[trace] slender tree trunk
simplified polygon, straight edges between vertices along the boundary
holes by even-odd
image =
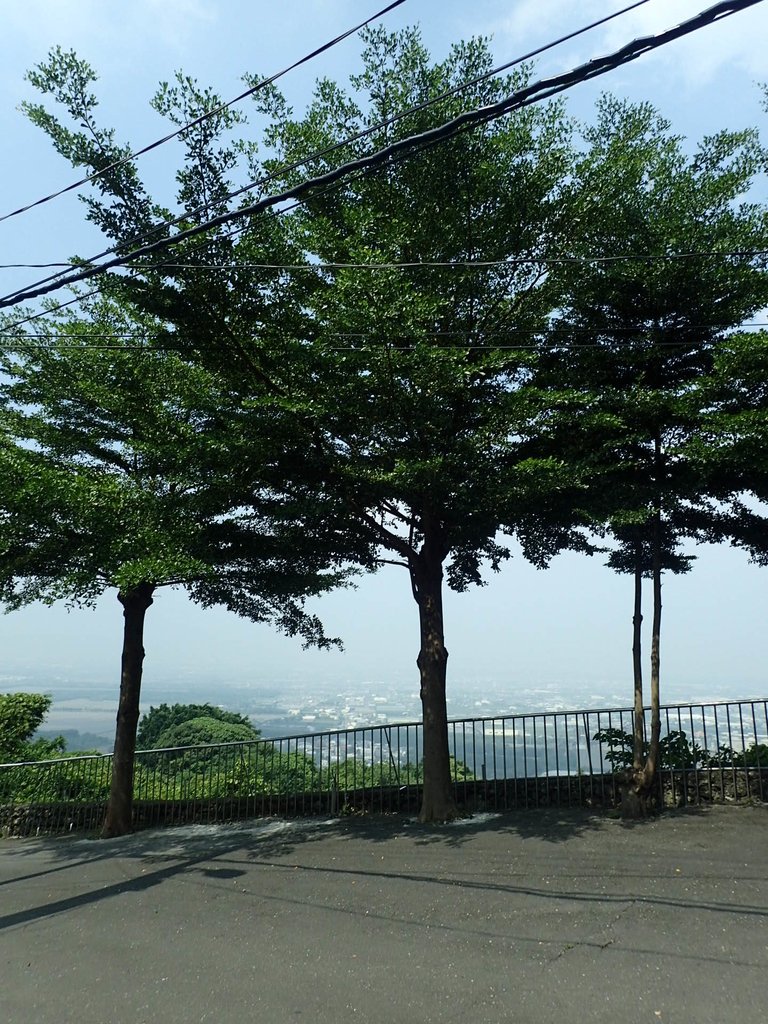
[[[642,771],[643,767],[645,737],[642,660],[642,596],[643,560],[642,543],[638,540],[635,550],[636,558],[634,576],[633,648],[634,702],[633,741],[633,772],[636,774]]]
[[[124,636],[121,669],[120,695],[117,719],[109,800],[101,837],[108,838],[123,835],[132,831],[133,769],[144,655],[143,638],[145,613],[151,604],[154,587],[149,584],[140,584],[125,593],[118,593],[118,599],[124,608]]]
[[[446,690],[446,672],[448,653],[445,646],[442,599],[443,556],[434,550],[430,538],[426,538],[422,552],[414,557],[411,563],[411,578],[414,596],[419,608],[420,634],[420,649],[417,661],[420,674],[420,690],[423,718],[423,790],[420,820],[426,822],[451,820],[458,815],[450,772],[447,719]]]
[[[664,470],[660,436],[657,434],[655,440],[655,476],[659,495],[654,513],[652,536],[653,549],[652,556],[653,613],[651,643],[651,733],[647,758],[644,771],[643,792],[648,805],[652,805],[656,782],[656,776],[659,759],[660,737],[660,644],[662,604],[661,582],[662,572],[662,527],[661,490]]]
[[[629,784],[622,796],[621,811],[625,818],[642,818],[653,812],[655,805],[656,773],[659,759],[660,737],[660,636],[661,629],[662,529],[661,493],[663,470],[661,440],[658,434],[655,439],[655,472],[659,495],[653,514],[651,534],[652,551],[651,556],[653,600],[653,611],[650,660],[651,674],[650,684],[651,694],[651,731],[647,755],[638,759],[637,731],[635,727],[633,751],[633,767]],[[635,698],[635,713],[637,717],[637,688]]]
[[[645,789],[645,769],[646,765],[642,657],[642,599],[643,555],[642,542],[638,541],[635,548],[633,634],[634,711],[633,716],[633,763],[624,776],[624,782],[620,785],[621,795],[621,813],[624,818],[633,820],[645,817],[648,811]]]
[[[660,734],[660,640],[662,607],[661,580],[661,512],[657,510],[654,521],[653,544],[653,612],[651,646],[651,732],[648,755],[645,768],[645,793],[650,796],[655,780],[659,757]]]

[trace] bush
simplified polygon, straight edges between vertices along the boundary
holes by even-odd
[[[694,741],[689,741],[686,732],[674,730],[661,738],[659,746],[659,762],[658,766],[660,770],[689,769],[706,765],[708,754]],[[616,728],[606,728],[594,733],[593,740],[608,747],[608,751],[604,754],[604,758],[611,766],[614,772],[631,769],[633,762],[633,735]],[[648,742],[643,744],[643,758],[648,754]]]
[[[224,795],[251,796],[273,794],[294,794],[313,791],[320,785],[320,771],[312,758],[297,751],[286,753],[280,752],[272,743],[260,743],[243,755],[226,775]]]
[[[740,752],[727,745],[720,745],[715,753],[705,750],[694,741],[690,741],[685,732],[674,730],[661,738],[659,748],[659,770],[691,769],[696,768],[768,767],[768,744],[752,742],[751,746]],[[593,739],[609,748],[604,758],[615,772],[631,769],[633,762],[633,737],[621,729],[607,728],[594,733]],[[642,755],[647,756],[648,746],[645,742]]]
[[[15,803],[37,803],[88,802],[106,800],[109,794],[111,761],[108,757],[82,758],[73,755],[66,755],[49,764],[33,765],[21,764],[17,767],[3,770],[0,774],[0,802]]]
[[[45,759],[59,756],[65,750],[65,741],[61,736],[51,740],[41,739],[29,742],[50,709],[52,698],[46,695],[18,692],[16,693],[0,694],[0,763],[10,763]]]
[[[196,746],[203,744],[222,744],[234,742],[247,742],[257,740],[260,732],[248,724],[230,723],[206,716],[196,718],[176,724],[160,734],[155,744],[155,749]]]
[[[226,711],[207,703],[205,704],[175,704],[171,706],[163,704],[157,707],[151,707],[148,713],[143,716],[138,726],[136,745],[138,750],[147,750],[160,747],[168,744],[160,742],[161,736],[173,728],[182,724],[199,718],[212,719],[228,724],[245,726],[258,736],[258,730],[253,729],[247,716],[234,712]]]

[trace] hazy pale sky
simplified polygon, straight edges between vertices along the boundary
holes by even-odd
[[[147,106],[157,84],[181,68],[228,99],[242,91],[242,73],[271,74],[385,5],[370,0],[131,0],[27,0],[22,4],[4,3],[0,53],[0,131],[4,157],[0,166],[0,215],[68,183],[76,176],[16,108],[34,93],[22,76],[55,45],[75,49],[97,69],[103,120],[136,149],[164,134],[168,128]],[[613,574],[596,559],[564,555],[540,573],[516,556],[487,587],[447,599],[449,686],[485,680],[514,687],[556,682],[564,693],[587,684],[597,693],[631,692],[631,580]],[[210,675],[213,691],[231,680],[311,679],[416,679],[417,615],[405,572],[391,567],[361,582],[358,591],[330,595],[316,604],[330,632],[344,637],[345,653],[302,652],[299,644],[217,610],[202,612],[179,593],[160,591],[147,619],[145,690],[150,700],[152,679]],[[768,80],[768,5],[760,4],[567,94],[570,110],[588,120],[595,97],[603,90],[656,103],[681,135],[693,140],[720,129],[766,124],[756,83]],[[663,677],[666,695],[765,694],[765,624],[768,619],[768,572],[749,565],[740,551],[706,548],[688,577],[669,579],[664,589]],[[490,35],[499,64],[625,5],[619,0],[475,0],[409,0],[385,19],[389,28],[417,23],[436,58],[453,42],[474,34]],[[0,689],[14,686],[2,676],[42,672],[118,683],[121,616],[115,595],[107,596],[95,611],[34,607],[0,618]],[[102,249],[97,232],[84,224],[82,206],[71,194],[0,225],[0,262],[47,262]],[[556,73],[646,33],[660,31],[702,10],[706,0],[651,0],[637,10],[545,55],[538,64],[541,74]],[[346,77],[355,67],[360,42],[353,37],[280,84],[297,109],[307,100],[315,76]],[[175,151],[171,143],[142,159],[141,167],[153,188],[171,196]],[[41,276],[34,272],[0,271],[3,293]]]

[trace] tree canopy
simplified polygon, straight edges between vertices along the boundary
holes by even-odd
[[[199,704],[193,703],[168,705],[164,703],[152,708],[140,719],[137,734],[137,748],[144,750],[176,745],[167,741],[169,733],[178,733],[186,723],[194,721],[217,722],[225,726],[232,726],[250,730],[251,738],[258,738],[259,732],[252,727],[248,717],[240,713],[229,711],[207,703]],[[223,740],[205,739],[194,742],[226,742]]]
[[[216,375],[146,341],[152,326],[131,316],[120,303],[107,297],[90,305],[91,318],[59,318],[40,332],[46,340],[19,338],[2,354],[3,446],[0,455],[2,559],[0,563],[0,597],[9,609],[37,600],[90,604],[109,588],[116,590],[125,618],[120,707],[115,742],[115,781],[121,812],[107,812],[111,830],[128,828],[133,756],[142,670],[144,616],[158,587],[183,586],[203,605],[221,604],[255,621],[271,621],[291,635],[300,634],[308,644],[329,645],[318,618],[303,611],[304,599],[341,583],[347,575],[329,546],[313,545],[292,510],[272,503],[243,508],[237,488],[236,450],[228,447],[233,402]],[[100,335],[118,330],[134,339],[129,347],[99,344]]]

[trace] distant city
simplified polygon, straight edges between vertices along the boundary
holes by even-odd
[[[372,680],[252,681],[147,680],[141,710],[163,703],[207,702],[248,715],[265,738],[310,734],[336,730],[420,721],[421,713],[417,679],[393,681]],[[632,700],[631,681],[619,684],[544,684],[527,688],[495,680],[449,681],[448,712],[451,719],[491,717],[532,712],[630,707]],[[0,675],[0,692],[20,691],[45,692],[53,696],[53,705],[40,733],[47,736],[64,735],[69,749],[111,751],[117,703],[117,681],[109,687],[102,682],[31,675]],[[717,687],[668,685],[663,692],[663,702],[712,701],[766,696],[732,683]]]

